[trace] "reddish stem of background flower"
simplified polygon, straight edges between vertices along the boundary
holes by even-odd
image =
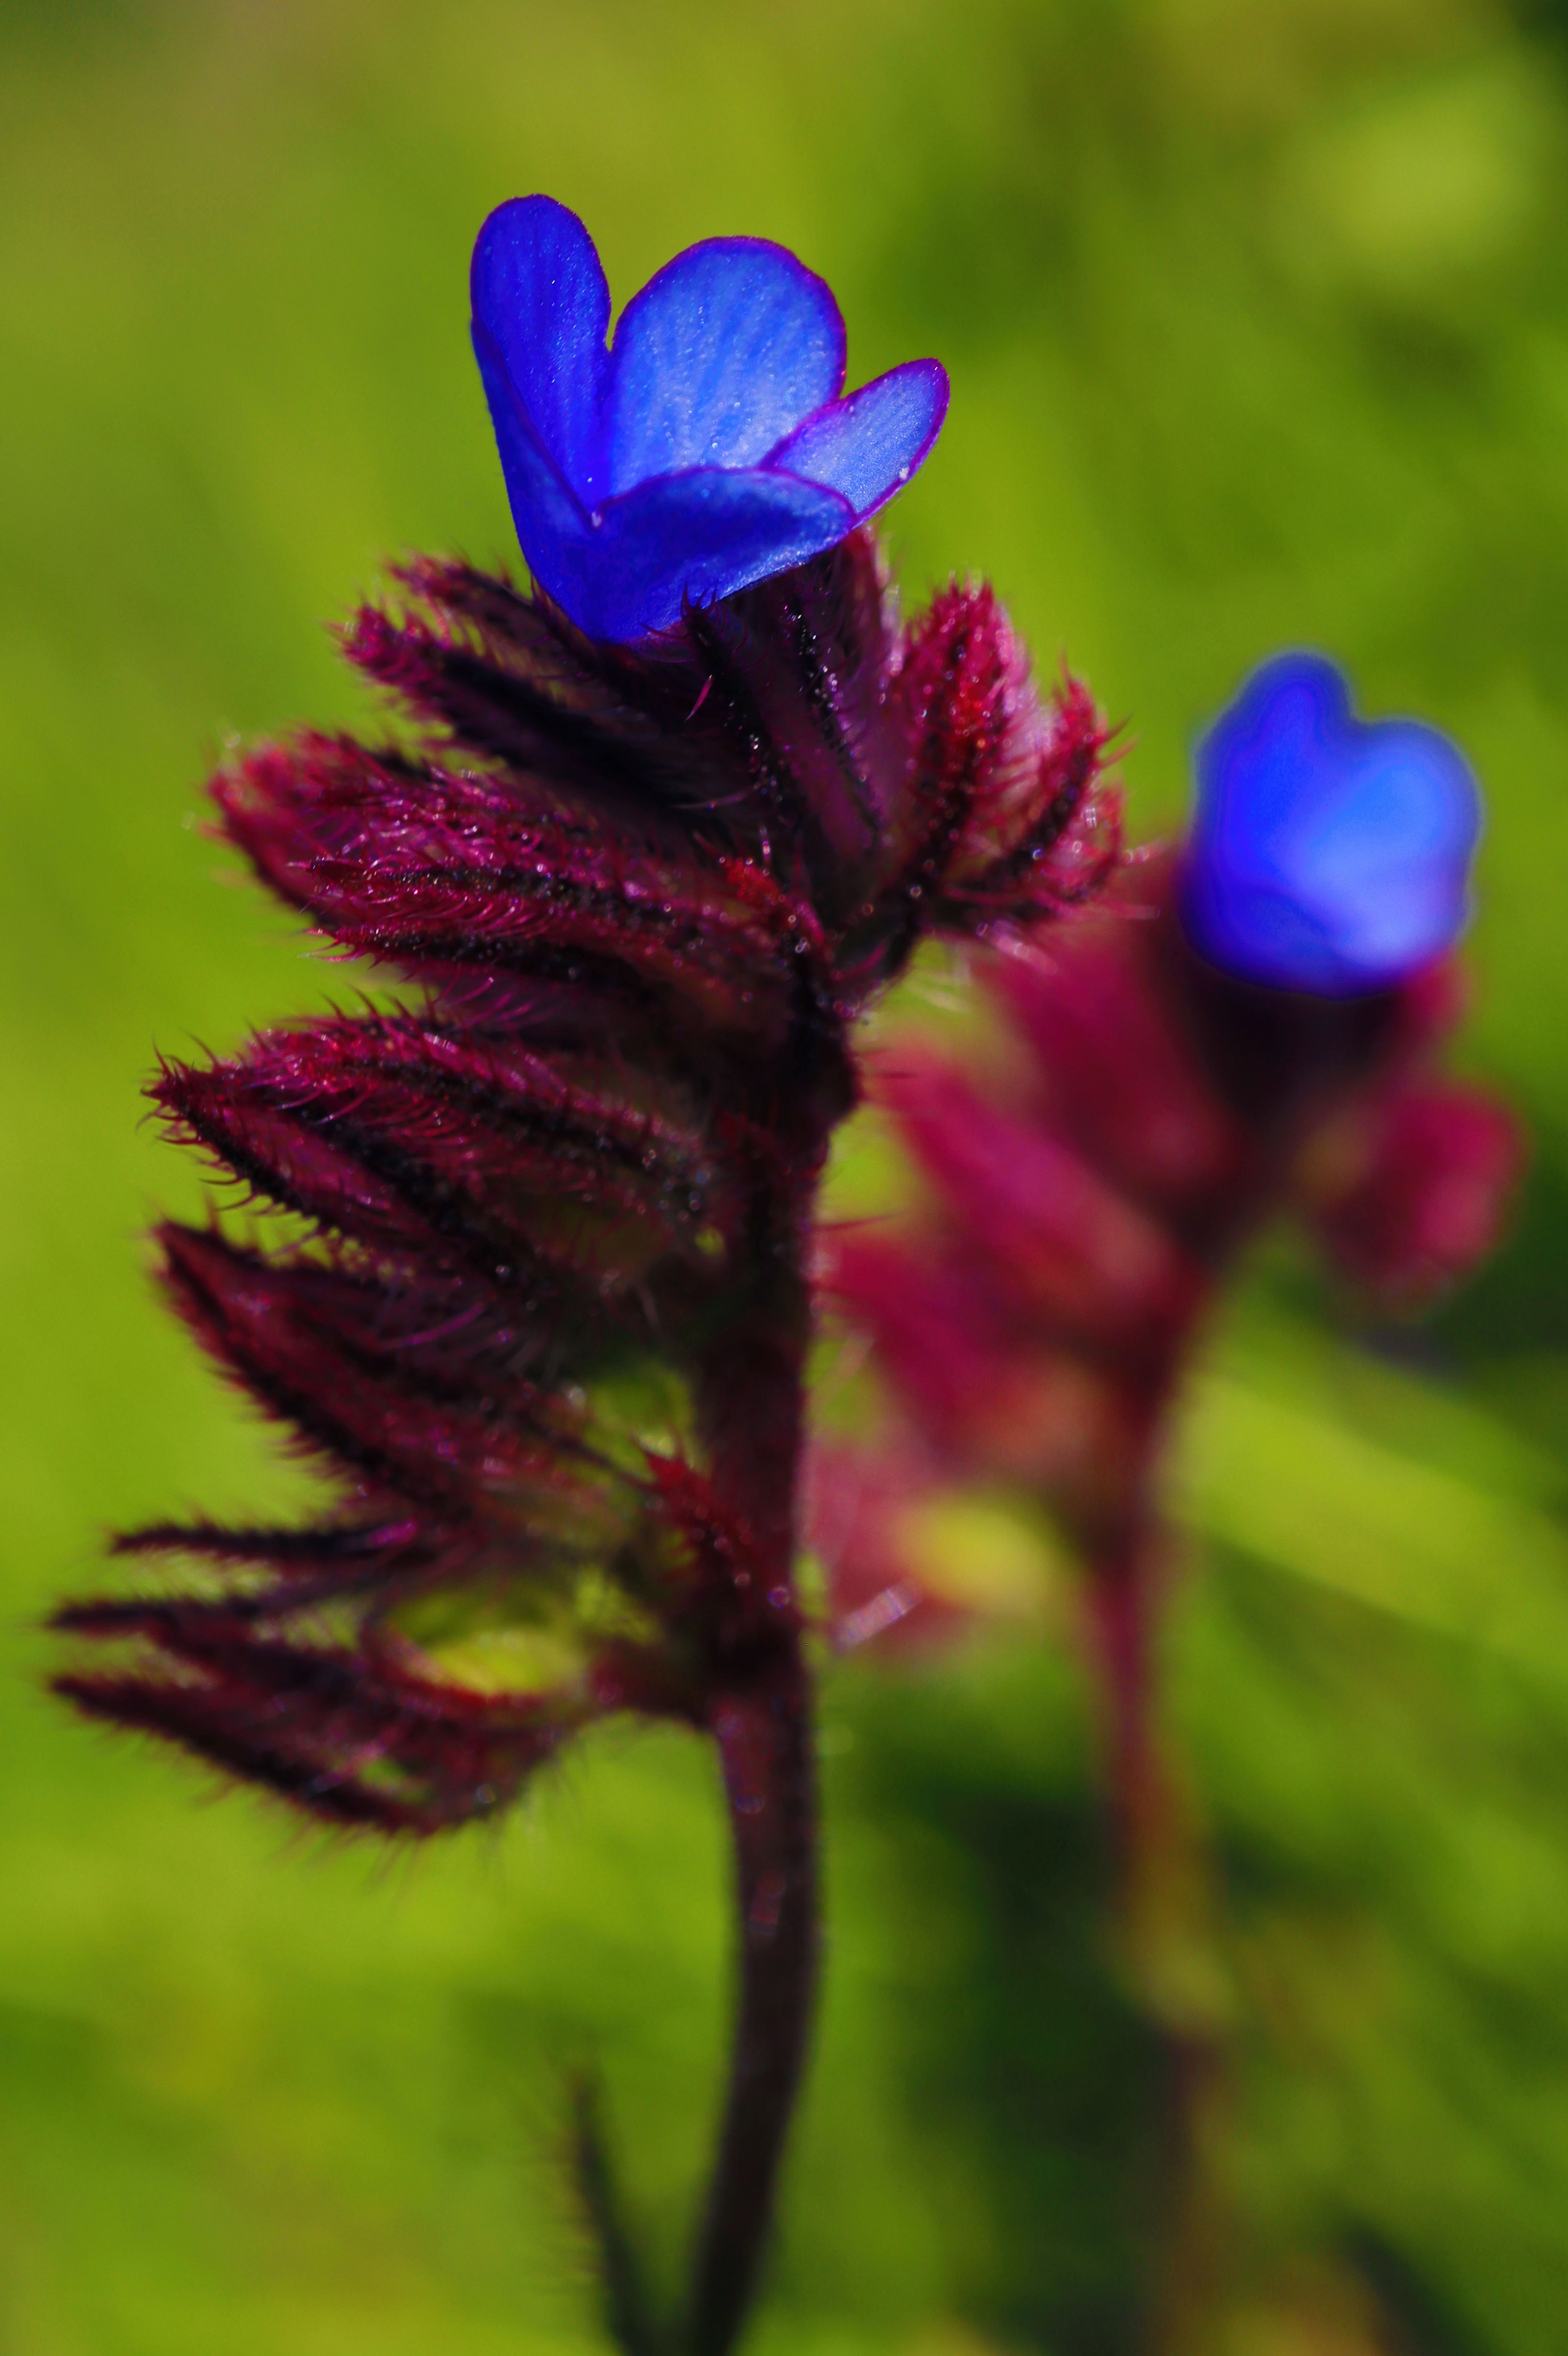
[[[1164,2056],[1164,2114],[1160,2123],[1161,2169],[1168,2201],[1155,2254],[1146,2309],[1150,2356],[1209,2356],[1207,2340],[1223,2266],[1223,2216],[1209,2157],[1226,2099],[1223,2042],[1203,2003],[1182,1981],[1207,1934],[1210,1910],[1201,1836],[1174,1763],[1167,1753],[1159,1720],[1156,1653],[1163,1596],[1169,1577],[1168,1541],[1152,1515],[1113,1558],[1103,1556],[1086,1565],[1089,1637],[1101,1706],[1103,1772],[1117,1865],[1119,1928],[1125,1963],[1156,2028]]]

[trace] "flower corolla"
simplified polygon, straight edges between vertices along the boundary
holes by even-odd
[[[1469,914],[1468,872],[1480,829],[1480,799],[1472,773],[1457,748],[1435,728],[1407,719],[1364,723],[1353,714],[1347,680],[1334,663],[1316,653],[1294,651],[1274,658],[1257,669],[1202,741],[1197,757],[1197,796],[1181,886],[1184,928],[1201,954],[1231,974],[1267,985],[1337,997],[1388,987],[1452,947]]]
[[[745,237],[707,240],[676,255],[628,302],[609,341],[610,295],[598,255],[585,225],[564,205],[540,194],[506,202],[488,218],[476,242],[471,276],[473,335],[519,540],[535,579],[589,637],[629,643],[674,624],[684,605],[725,597],[832,548],[907,483],[932,447],[948,405],[947,372],[932,359],[904,363],[844,399],[845,327],[830,287],[781,245]]]

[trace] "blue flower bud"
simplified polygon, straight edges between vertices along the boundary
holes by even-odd
[[[1391,986],[1453,945],[1469,914],[1468,870],[1480,829],[1480,798],[1469,766],[1450,741],[1431,726],[1405,719],[1367,723],[1355,718],[1344,674],[1321,654],[1289,651],[1261,666],[1202,740],[1197,756],[1197,796],[1183,870],[1181,913],[1188,938],[1210,962],[1248,980],[1334,997]]]

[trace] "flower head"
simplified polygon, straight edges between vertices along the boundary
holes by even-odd
[[[1467,917],[1469,866],[1480,828],[1479,801],[1471,771],[1455,747],[1435,729],[1410,720],[1365,723],[1353,716],[1346,680],[1334,664],[1315,653],[1286,653],[1260,667],[1204,739],[1197,755],[1198,794],[1182,885],[1183,920],[1191,941],[1214,964],[1250,981],[1329,995],[1347,995],[1392,985],[1452,946]]]
[[[673,625],[685,604],[718,600],[833,547],[891,498],[925,459],[940,428],[949,397],[946,371],[931,359],[906,363],[843,399],[846,334],[832,290],[782,246],[751,237],[706,240],[674,257],[628,305],[609,342],[609,292],[595,245],[580,220],[555,200],[537,195],[502,204],[482,227],[472,260],[473,336],[521,545],[537,581],[590,637],[629,643]]]

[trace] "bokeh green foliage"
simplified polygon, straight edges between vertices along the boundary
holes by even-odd
[[[639,2232],[671,2277],[715,2096],[725,1989],[724,1861],[711,1763],[692,1742],[611,1730],[562,1770],[508,1828],[406,1861],[300,1839],[250,1800],[207,1806],[199,1776],[73,1726],[38,1696],[37,1616],[59,1591],[99,1582],[101,1529],[172,1508],[283,1503],[302,1483],[151,1304],[134,1237],[153,1204],[193,1205],[197,1181],[137,1125],[150,1055],[326,1001],[336,983],[195,830],[199,777],[230,734],[365,716],[322,627],[403,547],[509,554],[502,491],[466,340],[466,252],[493,201],[542,187],[581,209],[621,296],[689,240],[737,228],[791,242],[840,290],[856,377],[935,349],[956,387],[944,444],[890,521],[909,595],[957,568],[990,572],[1047,669],[1062,652],[1130,726],[1133,822],[1148,832],[1179,809],[1191,733],[1264,650],[1316,641],[1348,662],[1369,710],[1420,709],[1467,745],[1490,795],[1469,1061],[1511,1092],[1540,1137],[1517,1237],[1487,1275],[1417,1338],[1357,1333],[1286,1246],[1264,1254],[1196,1387],[1172,1484],[1196,1565],[1171,1639],[1171,1706],[1223,1876],[1239,2087],[1222,2163],[1258,2268],[1257,2355],[1331,2345],[1265,2315],[1305,2247],[1354,2255],[1432,2356],[1568,2350],[1568,93],[1562,10],[1412,0],[787,0],[753,12],[620,0],[282,0],[222,6],[10,0],[0,10],[0,653],[5,1542],[0,1763],[0,2347],[22,2356],[425,2356],[590,2347],[596,2331],[583,2244],[554,2171],[564,2067],[603,2066]],[[829,1996],[758,2350],[1108,2356],[1131,2345],[1151,2180],[1151,2038],[1109,1954],[1083,1684],[1063,1643],[1027,1633],[926,1667],[836,1669],[825,1693],[831,1812]],[[851,1136],[839,1199],[876,1192],[881,1162]]]

